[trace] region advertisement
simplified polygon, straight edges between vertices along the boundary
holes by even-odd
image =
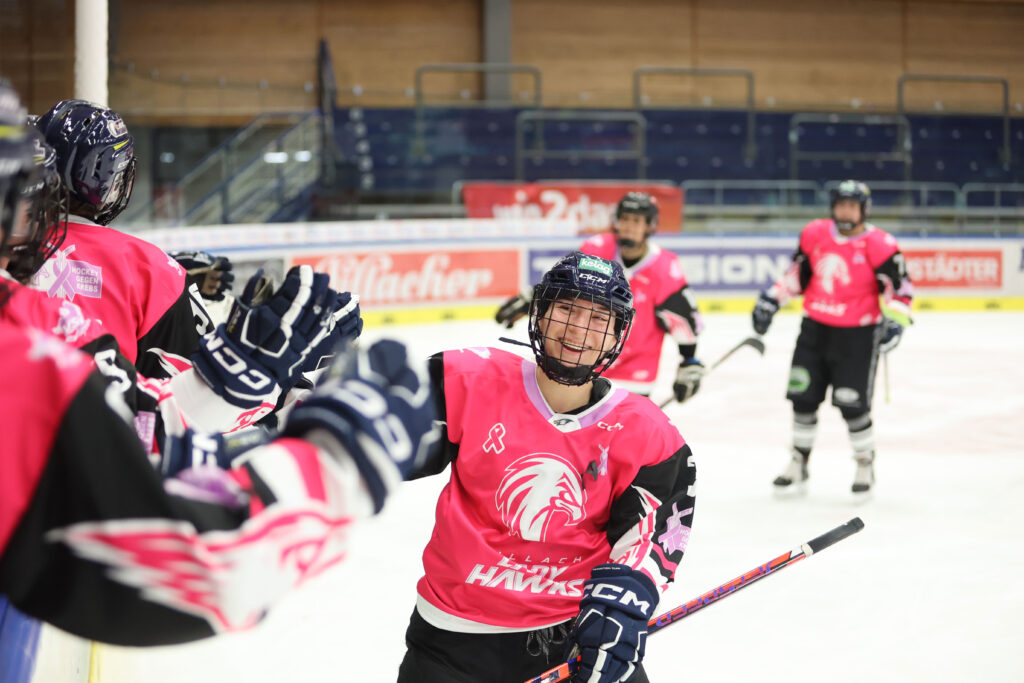
[[[695,290],[716,291],[747,291],[763,289],[779,278],[785,271],[791,261],[792,247],[714,247],[696,246],[684,248],[674,247],[670,250],[677,254],[688,282]],[[564,249],[531,249],[528,253],[528,275],[531,284],[538,283],[544,271],[568,251]]]
[[[714,240],[699,238],[690,246],[679,246],[676,240],[665,240],[665,246],[678,255],[688,282],[696,290],[728,292],[755,291],[768,287],[783,274],[791,262],[793,246],[783,246],[788,240],[778,240],[775,246],[768,244],[709,246]],[[950,249],[934,248],[922,249],[915,245],[902,250],[910,278],[918,291],[939,290],[1004,290],[1004,249],[959,247]],[[530,249],[527,259],[529,284],[538,282],[543,272],[568,250],[562,249]],[[1021,256],[1021,271],[1024,272],[1024,252]]]
[[[679,232],[682,226],[683,204],[683,192],[679,187],[657,184],[631,183],[616,184],[610,183],[591,184],[581,183],[527,183],[517,184],[474,182],[463,185],[462,194],[468,218],[525,219],[539,219],[577,222],[580,233],[597,233],[609,230],[618,201],[629,191],[642,191],[651,194],[659,206],[658,232]]]

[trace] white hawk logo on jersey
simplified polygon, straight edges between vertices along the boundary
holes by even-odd
[[[496,492],[495,502],[510,535],[518,535],[525,540],[544,542],[556,515],[565,516],[564,526],[574,526],[586,517],[585,507],[587,495],[581,484],[581,477],[577,470],[564,458],[552,454],[538,453],[519,458],[505,469],[506,474]]]
[[[851,283],[851,278],[848,265],[842,257],[836,254],[825,254],[821,260],[815,265],[815,275],[821,280],[823,289],[829,294],[835,294],[835,283],[837,280],[843,285],[847,285]]]

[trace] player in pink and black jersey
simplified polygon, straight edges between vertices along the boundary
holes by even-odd
[[[804,316],[792,361],[787,394],[794,411],[792,459],[773,484],[780,490],[799,490],[807,479],[807,464],[817,431],[817,410],[832,386],[832,403],[840,410],[848,428],[856,465],[853,493],[868,493],[874,482],[875,443],[870,409],[879,353],[887,353],[897,346],[905,326],[909,325],[913,287],[906,270],[904,259],[893,236],[867,222],[871,204],[870,188],[863,183],[847,179],[831,191],[831,218],[814,220],[804,227],[791,266],[777,282],[761,293],[752,315],[756,333],[765,334],[776,311],[792,297],[802,294]]]
[[[645,395],[650,394],[656,382],[664,337],[668,335],[678,346],[680,361],[673,387],[675,398],[681,402],[689,400],[699,389],[706,368],[696,356],[697,341],[704,325],[695,300],[677,256],[649,240],[658,228],[659,208],[652,195],[640,192],[630,192],[623,196],[616,208],[614,221],[610,232],[588,238],[580,247],[581,252],[617,262],[621,266],[633,293],[636,314],[630,336],[618,358],[603,375],[623,388]],[[496,321],[509,327],[529,311],[529,292],[507,301],[496,314]]]
[[[620,264],[576,251],[560,260],[533,290],[529,312],[529,335],[536,363],[495,347],[446,351],[431,357],[430,368],[439,415],[445,426],[443,445],[417,474],[421,476],[451,468],[451,479],[439,497],[434,530],[423,556],[425,573],[417,585],[418,596],[406,637],[408,650],[399,672],[400,682],[482,681],[517,683],[539,674],[578,651],[582,658],[581,680],[600,683],[648,681],[642,667],[647,621],[682,560],[692,525],[694,470],[690,449],[668,418],[647,398],[614,386],[602,376],[620,353],[634,321],[633,296]]]

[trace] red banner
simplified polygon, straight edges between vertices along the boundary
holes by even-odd
[[[1000,288],[1002,284],[1002,251],[996,250],[905,250],[904,254],[908,273],[915,287],[930,288]]]
[[[579,223],[581,233],[605,232],[610,228],[615,209],[622,196],[630,191],[641,191],[649,193],[659,205],[658,232],[680,232],[682,227],[683,193],[679,187],[653,184],[633,183],[628,184],[544,183],[502,184],[481,182],[464,184],[462,192],[468,218],[546,218],[554,220],[571,220]]]
[[[294,264],[310,264],[315,271],[329,274],[332,289],[359,293],[361,306],[455,302],[464,303],[513,296],[519,291],[519,251],[515,249],[500,250],[384,252],[343,252],[295,257]]]

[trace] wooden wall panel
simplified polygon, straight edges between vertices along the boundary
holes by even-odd
[[[171,3],[160,0],[133,0],[121,3],[112,41],[114,62],[120,66],[111,73],[111,105],[126,116],[175,117],[182,115],[246,120],[261,111],[314,107],[315,94],[304,89],[306,83],[315,83],[320,0],[295,0],[285,3],[274,0],[181,0]]]
[[[114,58],[121,65],[130,64],[135,71],[116,70],[111,102],[128,112],[173,115],[248,117],[261,111],[315,107],[315,84],[318,41],[326,37],[334,58],[335,74],[343,101],[365,101],[377,104],[408,105],[416,66],[429,62],[478,62],[481,57],[479,0],[446,0],[424,4],[415,0],[389,0],[385,2],[322,0],[187,0],[171,3],[160,0],[134,0],[122,3]],[[478,96],[479,77],[430,79],[428,86],[441,93],[469,89]],[[352,95],[354,87],[361,86],[362,96]],[[252,86],[263,81],[266,88]],[[224,86],[213,85],[222,79]]]
[[[0,75],[8,79],[16,89],[30,113],[41,113],[61,99],[71,96],[73,90],[74,28],[74,0],[0,0]]]
[[[762,108],[809,109],[840,106],[848,108],[853,100],[862,108],[885,107],[894,99],[896,77],[901,73],[901,3],[889,0],[839,1],[824,3],[813,0],[779,0],[769,3],[751,3],[740,0],[701,0],[697,17],[699,66],[745,68],[754,71],[757,106]]]
[[[417,66],[428,63],[480,62],[483,55],[481,37],[482,29],[481,0],[434,0],[430,2],[415,0],[386,0],[379,2],[361,0],[357,2],[324,2],[323,32],[331,47],[338,86],[347,101],[365,101],[385,105],[412,105],[411,91]],[[466,90],[472,98],[479,97],[482,79],[475,75],[432,75],[424,79],[424,92],[433,97],[448,97]],[[360,86],[364,93],[357,98],[351,94],[354,86]]]
[[[1020,116],[1020,107],[1024,100],[1024,3],[996,2],[943,2],[918,0],[907,3],[907,71],[912,73],[985,75],[1006,78],[1009,82],[1012,108]],[[907,107],[934,111],[939,105],[946,110],[972,111],[995,111],[1002,105],[1002,89],[997,85],[976,85],[957,83],[908,82],[904,90]]]
[[[691,66],[690,21],[693,0],[643,0],[636,2],[608,0],[512,0],[512,60],[517,63],[533,64],[541,68],[543,73],[545,102],[552,106],[606,106],[627,107],[632,105],[631,82],[633,70],[638,66],[651,64],[681,66]],[[662,84],[652,86],[652,92],[662,95]]]
[[[511,41],[512,61],[540,66],[543,72],[545,102],[552,106],[631,106],[633,69],[642,65],[751,69],[756,76],[756,103],[762,109],[849,109],[891,111],[896,105],[896,82],[902,72],[969,73],[1008,77],[1012,107],[1024,101],[1024,0],[773,0],[757,3],[729,0],[512,0]],[[315,95],[305,85],[315,82],[317,42],[324,36],[331,46],[342,102],[411,107],[415,67],[428,62],[475,62],[481,59],[482,0],[190,0],[111,0],[111,53],[118,66],[111,74],[111,103],[129,115],[140,113],[240,122],[261,111],[312,107]],[[35,110],[44,109],[73,90],[73,0],[0,0],[0,73],[7,75]],[[742,80],[721,78],[648,77],[643,88],[653,104],[688,106],[740,106],[745,100]],[[1000,95],[992,86],[914,84],[908,87],[908,102],[918,109],[939,102],[947,109],[993,109]],[[431,75],[424,83],[428,101],[480,95],[480,76]],[[529,78],[516,77],[512,86],[514,96],[531,91]]]

